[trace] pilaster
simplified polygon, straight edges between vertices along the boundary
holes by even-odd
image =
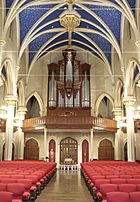
[[[128,161],[134,162],[135,160],[135,147],[134,132],[134,110],[133,106],[136,100],[135,97],[131,96],[124,98],[123,101],[125,105],[126,109],[126,113],[127,125],[127,149]]]
[[[6,129],[5,147],[5,155],[4,159],[7,160],[12,160],[12,149],[13,133],[13,126],[14,116],[15,106],[17,101],[17,97],[10,95],[5,97],[5,101],[7,102],[7,114]]]

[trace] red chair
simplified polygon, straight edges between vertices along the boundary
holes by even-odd
[[[4,183],[0,183],[0,191],[6,191],[7,189],[7,185]]]
[[[137,191],[140,191],[140,184],[137,184],[136,187],[137,187]]]
[[[2,178],[0,181],[3,183],[7,184],[10,183],[16,183],[18,181],[16,179],[10,178]]]
[[[16,179],[23,179],[24,177],[24,175],[11,175],[11,178]]]
[[[107,193],[107,202],[130,202],[129,195],[128,193],[122,192],[109,192],[111,193]]]
[[[127,179],[127,183],[132,184],[140,184],[140,179]]]
[[[106,179],[111,179],[118,178],[120,176],[116,175],[108,175],[107,174]]]
[[[98,179],[96,180],[95,181],[95,187],[98,189],[100,189],[100,185],[103,184],[109,184],[110,182],[110,180],[108,179]]]
[[[110,179],[110,182],[113,184],[125,184],[126,183],[126,179],[118,178],[114,179]]]
[[[97,197],[97,201],[103,201],[101,200],[106,199],[106,197],[107,193],[111,192],[115,192],[118,191],[118,185],[116,184],[101,184],[100,187],[100,191],[101,192],[97,193],[96,199]]]
[[[7,184],[7,191],[14,193],[13,194],[13,199],[22,199],[23,194],[25,190],[25,188],[24,184],[18,183],[9,183],[11,184]]]
[[[95,175],[97,176],[92,176],[91,179],[92,182],[95,182],[95,180],[100,179],[105,179],[105,176],[101,175]]]
[[[130,198],[130,202],[140,202],[140,192],[133,192],[129,193]]]
[[[13,194],[13,193],[5,191],[0,191],[0,202],[12,202]]]
[[[132,175],[120,175],[120,178],[129,179],[133,178],[132,177]]]
[[[125,193],[135,192],[137,189],[135,184],[121,184],[119,185],[118,186],[118,190],[121,192],[127,192]]]

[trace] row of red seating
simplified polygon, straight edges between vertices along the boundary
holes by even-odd
[[[12,192],[4,191],[0,191],[0,202],[22,202],[22,200],[18,199],[13,199],[13,193]]]
[[[132,192],[128,193],[122,192],[109,192],[107,195],[107,199],[102,201],[103,202],[140,202],[140,192]]]
[[[112,189],[114,188],[114,190],[110,190],[111,191],[123,191],[119,189],[119,185],[121,187],[123,186],[120,184],[125,184],[127,183],[126,187],[128,187],[130,183],[131,184],[133,185],[131,186],[136,188],[134,190],[132,189],[131,191],[135,191],[140,192],[140,165],[136,163],[128,163],[119,161],[98,161],[94,162],[88,163],[82,163],[81,166],[81,171],[84,177],[86,183],[94,199],[94,200],[101,201],[103,197],[105,199],[104,191],[105,193],[109,192],[109,191],[109,187],[113,187]],[[100,186],[101,188],[103,184],[104,189],[100,189]],[[108,187],[105,189],[106,184]],[[116,190],[114,187],[117,187]],[[107,190],[105,191],[102,190]]]
[[[120,185],[114,184],[101,184],[99,190],[96,194],[96,201],[101,202],[103,200],[107,199],[107,194],[111,192],[123,192],[127,193],[134,192],[139,192],[140,194],[140,184],[118,184]]]
[[[52,177],[56,170],[56,163],[49,163],[41,161],[13,161],[11,162],[7,161],[3,161],[5,162],[0,162],[0,191],[4,191],[11,192],[12,194],[13,199],[17,199],[25,201],[31,200],[35,200],[39,194],[40,194],[42,189],[46,186],[50,179]],[[7,201],[3,201],[1,202],[5,202]]]
[[[12,198],[15,199],[19,199],[25,201],[29,201],[30,195],[30,193],[28,192],[26,192],[25,187],[25,185],[21,183],[11,183],[7,184],[3,183],[0,183],[0,191],[11,192],[13,196]]]

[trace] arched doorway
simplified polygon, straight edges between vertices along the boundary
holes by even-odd
[[[14,156],[15,148],[14,144],[12,142],[12,160],[14,160]],[[3,146],[2,161],[4,161],[5,148],[5,142]]]
[[[56,145],[54,140],[52,140],[54,139],[50,140],[49,145],[49,162],[55,162],[55,149],[56,151],[55,146]]]
[[[114,158],[114,149],[111,141],[107,139],[105,139],[100,142],[98,150],[98,154],[99,160],[113,160]]]
[[[89,160],[89,144],[87,140],[84,140],[82,143],[82,162],[88,162]]]
[[[29,160],[39,160],[39,151],[38,142],[32,138],[33,139],[31,139],[27,141],[26,142],[24,150],[24,159]]]
[[[69,158],[72,159],[72,164],[77,164],[78,162],[78,144],[76,140],[70,137],[68,137],[66,138],[62,140],[61,139],[60,146],[60,163],[63,164],[65,163],[65,159]]]
[[[128,160],[127,153],[127,141],[124,145],[124,161],[127,161]]]

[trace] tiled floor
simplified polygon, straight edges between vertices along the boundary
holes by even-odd
[[[57,173],[51,180],[47,186],[42,192],[41,194],[36,201],[37,202],[93,202],[93,200],[81,176],[80,171],[57,171]]]

